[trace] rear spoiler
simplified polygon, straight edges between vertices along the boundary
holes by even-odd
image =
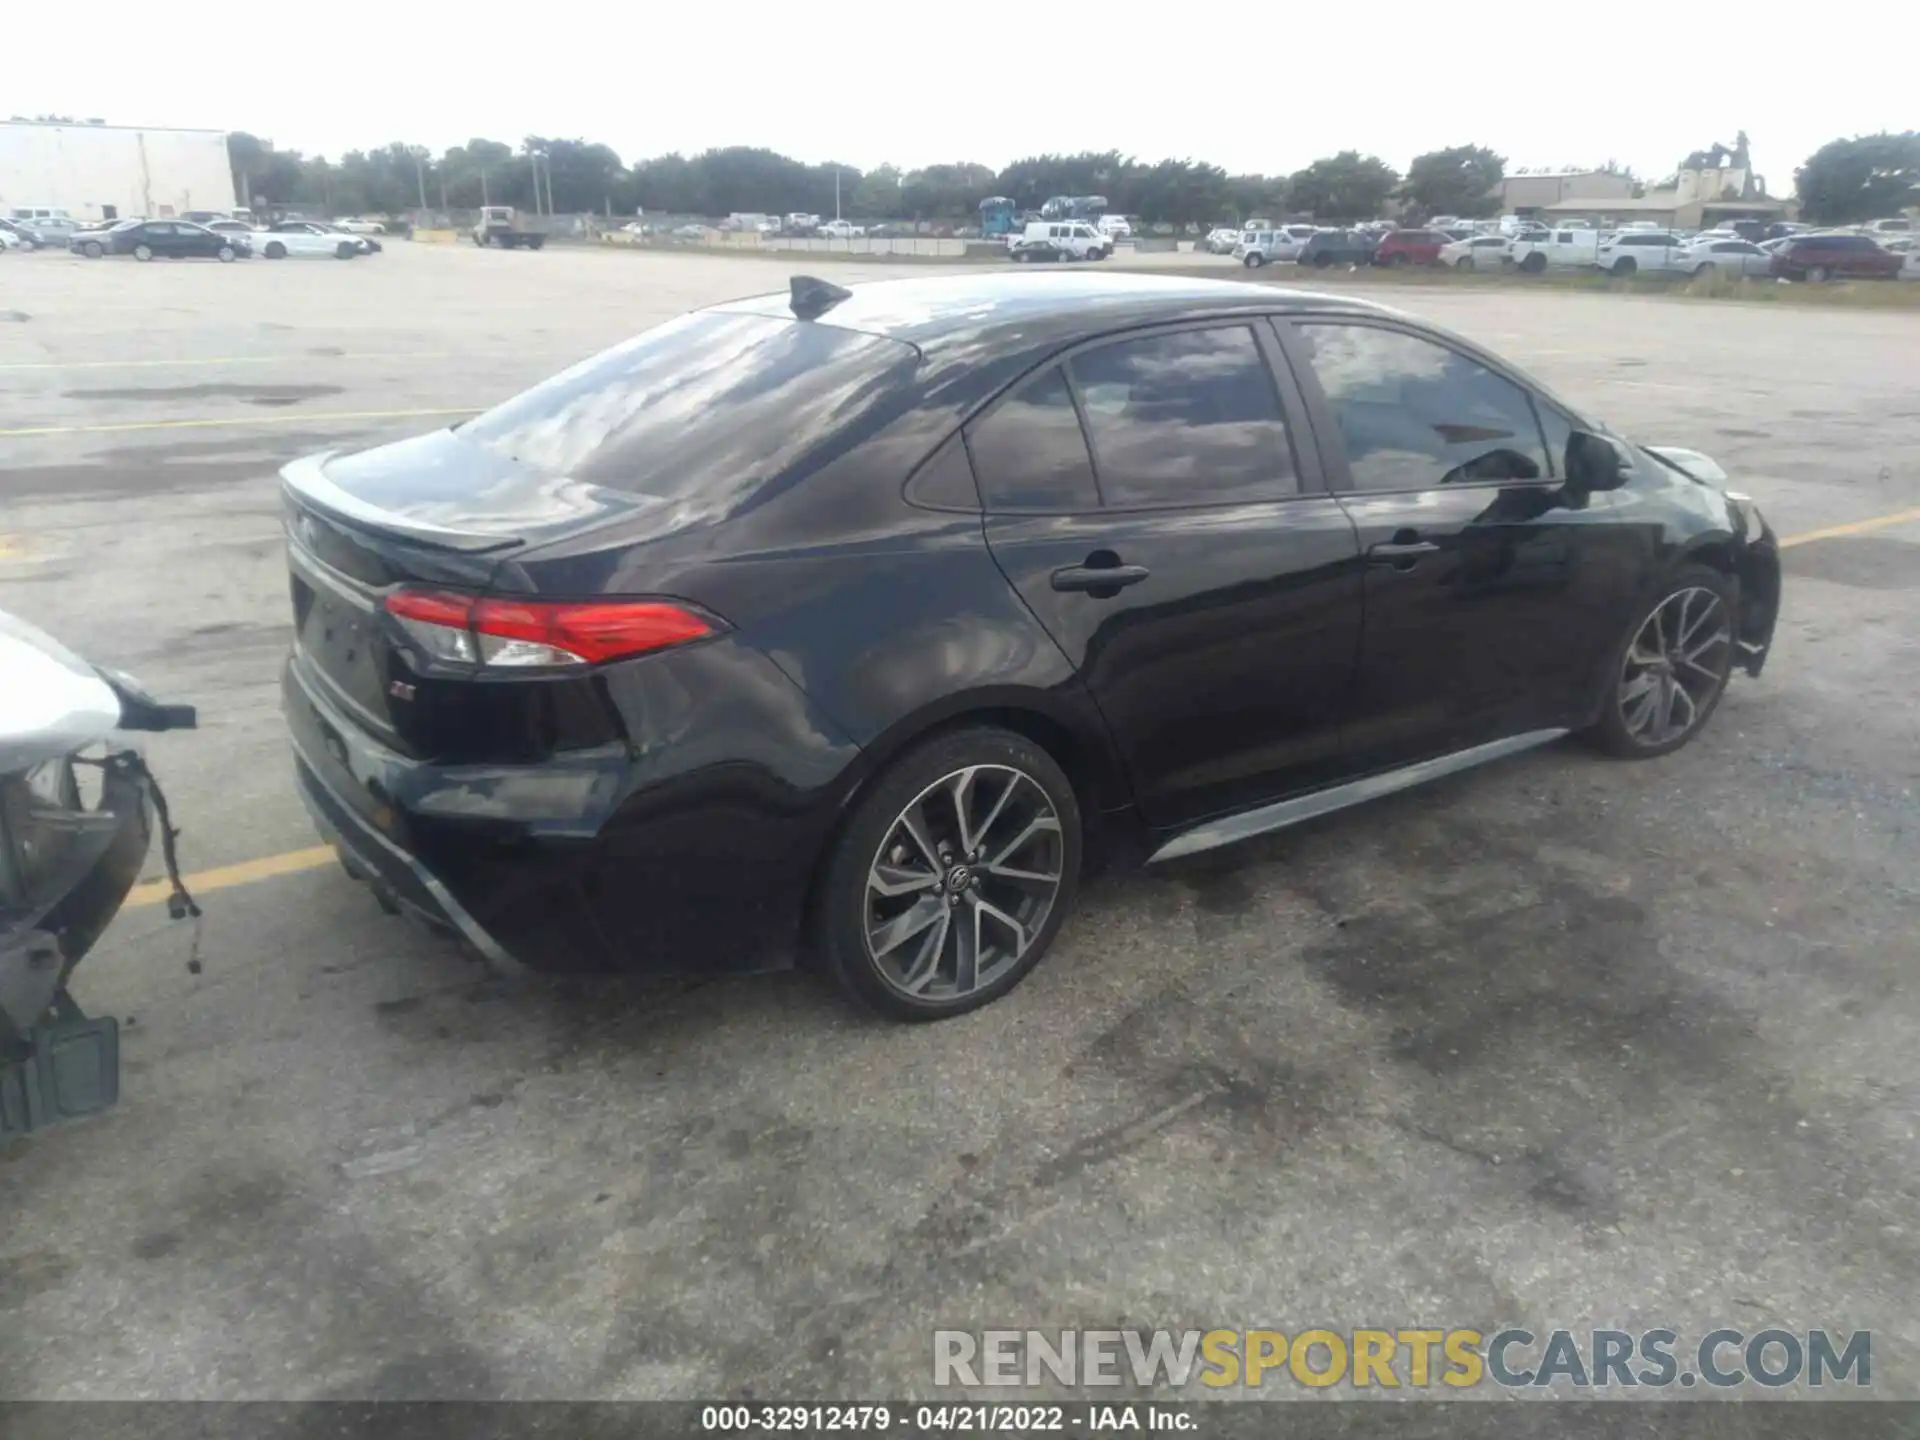
[[[478,554],[518,548],[525,543],[520,539],[429,524],[387,512],[360,499],[328,480],[323,465],[340,451],[328,451],[294,460],[279,470],[284,489],[301,504],[348,524],[401,538],[425,547],[467,554]]]

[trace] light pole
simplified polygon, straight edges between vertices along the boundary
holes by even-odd
[[[421,146],[411,147],[411,155],[415,162],[418,185],[418,193],[420,209],[423,213],[429,209],[425,179],[425,161],[430,152]]]

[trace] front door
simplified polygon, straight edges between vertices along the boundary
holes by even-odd
[[[1155,826],[1177,825],[1320,783],[1338,772],[1340,715],[1358,654],[1360,597],[1354,525],[1320,486],[1318,458],[1298,422],[1298,397],[1264,319],[1108,337],[1033,376],[968,428],[968,446],[987,508],[986,533],[995,560],[1088,685],[1124,758],[1142,814]]]
[[[1356,768],[1368,770],[1403,764],[1536,729],[1567,727],[1579,721],[1603,656],[1656,563],[1658,536],[1617,522],[1610,495],[1570,499],[1557,478],[1570,423],[1544,398],[1440,339],[1389,323],[1327,319],[1296,320],[1281,331],[1317,420],[1329,482],[1354,520],[1364,561],[1364,639],[1347,731]]]

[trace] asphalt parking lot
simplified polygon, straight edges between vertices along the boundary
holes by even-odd
[[[150,743],[203,891],[202,974],[187,973],[191,933],[150,902],[127,911],[79,974],[81,1004],[130,1020],[119,1109],[0,1153],[0,1397],[899,1397],[929,1392],[935,1327],[1644,1327],[1872,1330],[1874,1395],[1920,1397],[1920,684],[1920,323],[1912,315],[1476,289],[1408,291],[1390,298],[1483,340],[1625,430],[1718,456],[1789,538],[1786,609],[1765,677],[1736,683],[1704,737],[1673,758],[1622,766],[1567,743],[1180,867],[1097,879],[1048,962],[1011,998],[955,1023],[907,1029],[865,1019],[804,974],[699,983],[501,981],[393,918],[316,854],[279,729],[277,667],[290,635],[273,471],[293,455],[447,424],[606,344],[696,305],[785,284],[772,262],[555,250],[535,254],[399,244],[354,263],[89,263],[58,254],[0,258],[0,605],[201,712],[202,729]],[[834,278],[901,274],[900,266],[833,266]]]

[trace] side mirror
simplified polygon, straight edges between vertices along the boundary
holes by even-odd
[[[1570,436],[1566,447],[1565,472],[1569,488],[1580,493],[1587,494],[1619,488],[1625,483],[1629,468],[1627,458],[1617,443],[1607,437],[1589,432],[1574,431]]]

